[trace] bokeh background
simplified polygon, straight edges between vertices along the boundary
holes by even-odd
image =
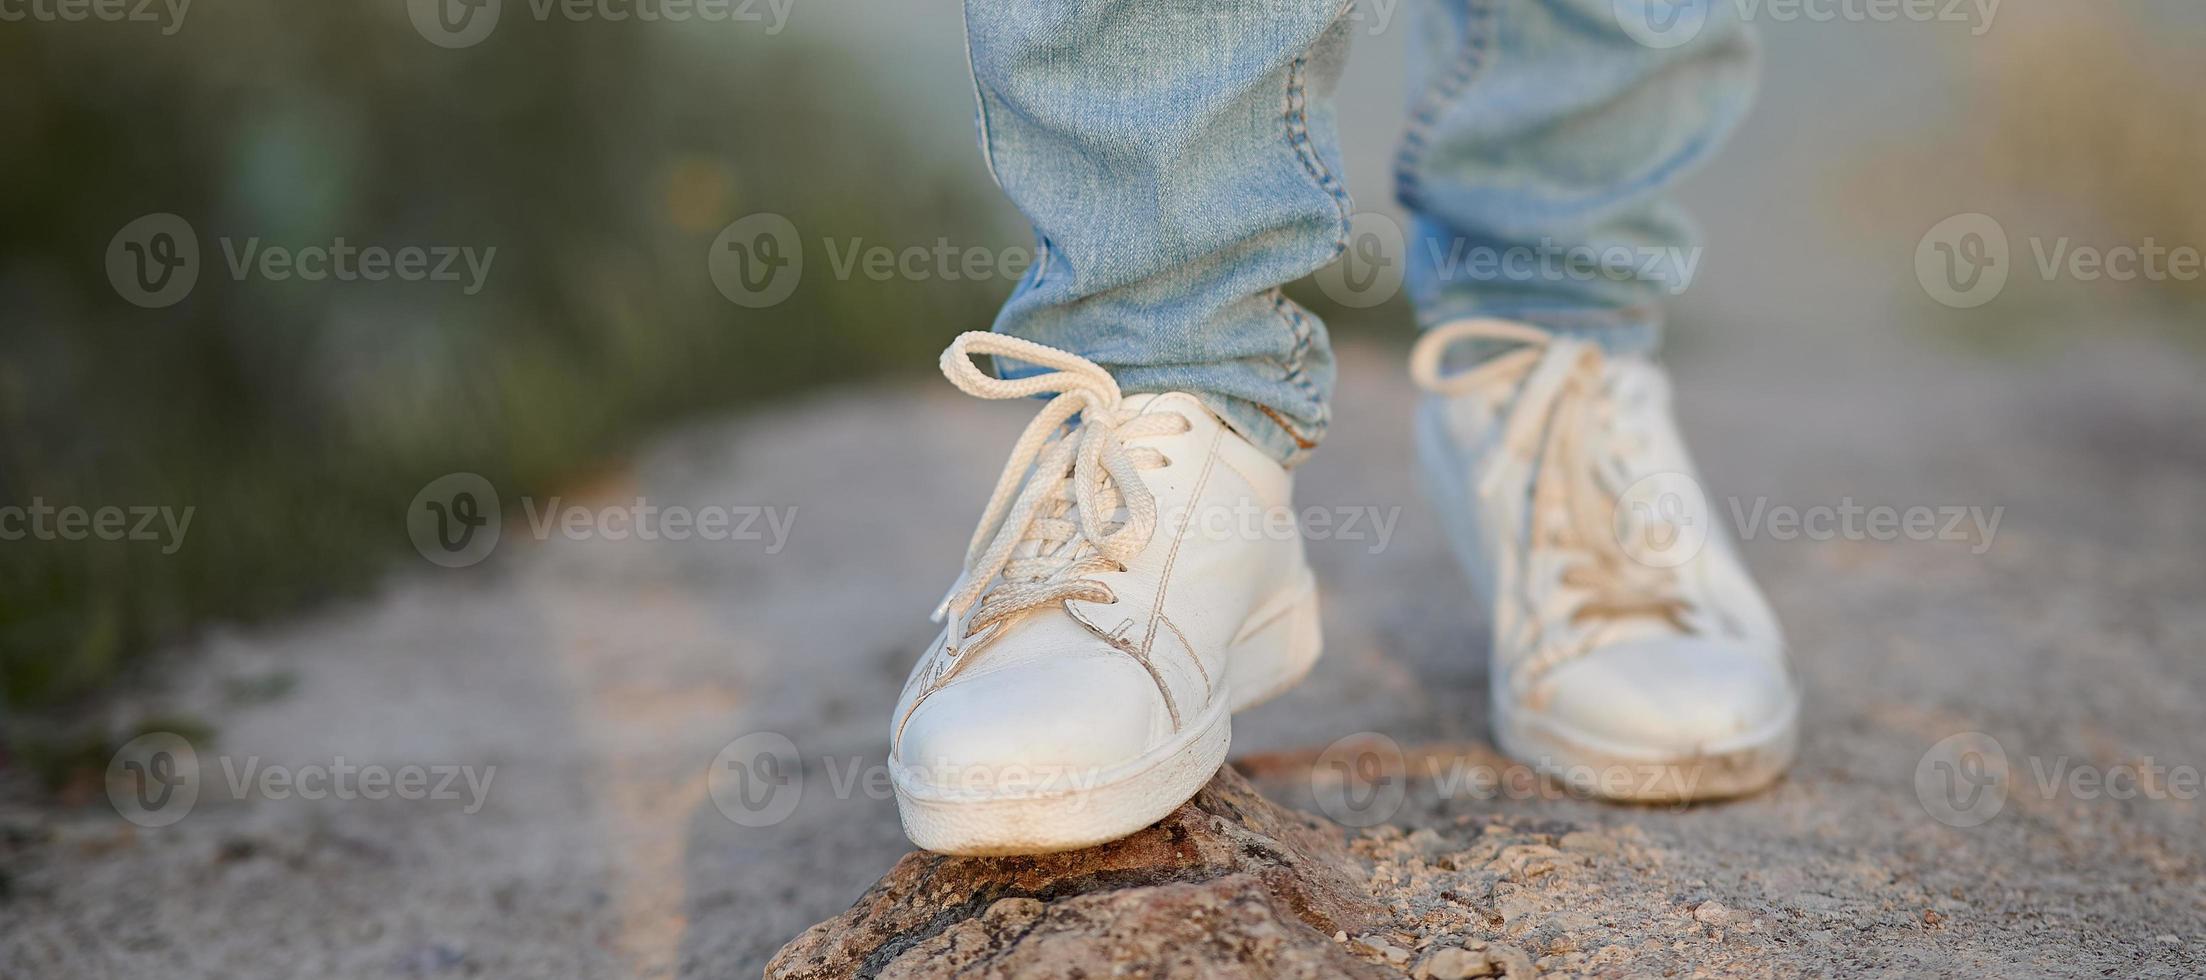
[[[14,806],[96,808],[114,747],[147,730],[221,743],[231,709],[284,699],[295,682],[282,662],[218,681],[224,696],[183,708],[158,693],[192,673],[206,638],[273,629],[439,574],[410,544],[403,513],[422,486],[448,472],[478,472],[513,499],[587,489],[687,426],[925,379],[949,336],[986,325],[1011,280],[833,276],[817,251],[793,296],[765,310],[736,305],[714,287],[706,255],[723,227],[754,212],[785,215],[806,242],[1014,247],[1027,242],[1018,216],[993,192],[974,146],[961,21],[955,6],[841,0],[755,8],[764,21],[668,23],[540,20],[511,0],[492,37],[461,50],[430,43],[401,0],[198,0],[179,24],[0,20],[0,423],[0,502],[196,508],[182,548],[132,541],[0,541],[0,773]],[[2029,272],[2031,235],[2093,245],[2206,245],[2206,8],[2188,0],[2006,0],[1989,23],[1768,22],[1765,94],[1732,148],[1684,193],[1709,232],[1701,278],[1676,306],[1670,357],[1682,364],[1768,343],[1869,394],[1891,358],[1916,350],[2050,373],[2080,348],[2140,344],[2163,369],[2200,378],[2206,286],[2197,281],[2084,282]],[[497,248],[492,274],[473,296],[447,284],[233,280],[217,239],[295,246],[327,242]],[[1398,69],[1413,19],[1397,8],[1362,31],[1341,99],[1352,191],[1362,209],[1394,214],[1386,178],[1406,99]],[[1995,216],[2015,243],[2014,276],[1998,299],[1970,310],[1936,303],[1917,276],[1917,246],[1939,221],[1967,212]],[[188,219],[203,244],[199,285],[175,306],[144,310],[117,293],[104,264],[113,237],[134,219],[164,212]],[[1407,308],[1344,309],[1306,282],[1293,290],[1351,344],[1400,348],[1412,338]],[[887,498],[898,484],[858,421],[827,452]]]
[[[703,257],[725,224],[761,210],[787,216],[806,239],[1009,249],[1026,240],[976,159],[957,13],[863,2],[756,8],[754,23],[620,24],[503,17],[490,42],[456,51],[426,43],[398,2],[300,5],[240,0],[191,6],[173,36],[165,23],[19,23],[0,33],[0,108],[16,136],[2,149],[5,363],[0,370],[0,500],[197,507],[191,547],[23,540],[0,547],[0,666],[10,707],[41,710],[98,692],[138,657],[210,621],[252,621],[357,591],[410,552],[392,510],[439,473],[470,470],[522,493],[577,479],[673,422],[882,372],[924,373],[948,335],[985,325],[1010,282],[827,276],[823,254],[792,298],[766,310],[735,306],[714,289]],[[2196,342],[2199,281],[2090,283],[2019,276],[1999,302],[1965,311],[1930,303],[1914,279],[1915,243],[1939,219],[1973,211],[2089,243],[2206,242],[2206,121],[2196,5],[2135,0],[2085,9],[2016,0],[1978,37],[1972,23],[1772,23],[1766,96],[1733,150],[1685,195],[1711,233],[1704,275],[1677,312],[1679,345],[1710,342],[1726,327],[1811,332],[1838,346],[1873,323],[1897,322],[1992,356],[2019,356],[2102,330],[2170,330]],[[336,241],[499,250],[480,293],[429,283],[228,281],[216,238],[295,246]],[[1404,111],[1398,52],[1407,18],[1383,24],[1375,9],[1341,99],[1351,180],[1360,209],[1393,214],[1387,162]],[[173,308],[142,310],[116,295],[102,257],[128,222],[158,212],[183,215],[205,239],[203,284]],[[1344,310],[1301,288],[1337,331],[1406,338],[1406,309]]]

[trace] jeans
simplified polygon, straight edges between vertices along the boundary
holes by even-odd
[[[991,175],[1035,228],[1037,259],[1002,310],[993,329],[1078,353],[1110,370],[1126,392],[1192,391],[1236,430],[1291,466],[1315,449],[1329,424],[1334,365],[1324,325],[1280,288],[1333,262],[1347,247],[1354,209],[1344,188],[1332,98],[1356,24],[1342,0],[965,0],[980,141]],[[1663,299],[1685,288],[1698,262],[1694,230],[1663,194],[1718,147],[1751,102],[1756,53],[1734,4],[1713,0],[1410,0],[1412,117],[1396,162],[1397,195],[1412,217],[1403,245],[1407,294],[1424,326],[1468,316],[1496,316],[1595,338],[1613,351],[1650,351],[1657,341]],[[1009,377],[1032,369],[1006,363]]]

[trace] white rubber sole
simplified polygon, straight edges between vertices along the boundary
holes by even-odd
[[[919,846],[940,853],[975,856],[1051,853],[1096,845],[1130,835],[1166,816],[1200,790],[1225,762],[1231,735],[1231,715],[1283,692],[1307,674],[1323,650],[1314,582],[1305,571],[1304,583],[1257,609],[1224,659],[1227,666],[1222,695],[1172,740],[1131,761],[1103,770],[1027,771],[1018,791],[936,785],[891,759],[889,769],[906,836]]]
[[[1754,729],[1681,752],[1651,751],[1643,747],[1619,743],[1578,731],[1551,718],[1515,712],[1497,699],[1493,710],[1495,739],[1503,752],[1579,792],[1612,800],[1650,803],[1712,800],[1744,795],[1765,788],[1787,770],[1796,756],[1798,697],[1793,697],[1779,716]]]
[[[1752,730],[1681,753],[1612,742],[1535,714],[1518,713],[1497,690],[1490,699],[1492,727],[1497,747],[1511,757],[1588,795],[1627,802],[1683,802],[1740,796],[1766,787],[1788,769],[1796,754],[1799,697],[1796,691],[1779,717]],[[1485,569],[1485,553],[1463,473],[1463,462],[1429,406],[1421,406],[1416,421],[1419,469],[1424,485],[1478,601],[1491,608],[1495,586]]]

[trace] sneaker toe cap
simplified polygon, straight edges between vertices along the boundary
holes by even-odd
[[[1778,657],[1764,655],[1739,644],[1691,639],[1631,642],[1601,648],[1558,666],[1533,687],[1526,705],[1548,724],[1582,742],[1590,742],[1619,754],[1656,758],[1721,751],[1728,745],[1765,736],[1774,728],[1789,724],[1798,700],[1793,683]]]
[[[898,762],[918,782],[945,792],[1010,793],[1067,778],[1088,777],[1134,761],[1170,735],[1170,716],[1148,671],[1128,656],[1114,654],[1054,657],[1043,662],[997,669],[953,682],[920,701],[903,727],[894,752]]]

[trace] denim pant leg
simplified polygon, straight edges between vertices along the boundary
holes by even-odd
[[[1597,338],[1613,351],[1649,351],[1657,345],[1664,301],[1684,290],[1700,261],[1696,230],[1664,197],[1675,182],[1717,150],[1751,104],[1758,60],[1752,36],[1727,0],[1423,0],[1412,50],[1412,117],[1397,160],[1397,194],[1413,216],[1406,273],[1409,292],[1424,327],[1470,316],[1493,316]]]
[[[994,330],[1075,352],[1108,368],[1127,392],[1188,391],[1200,395],[1237,430],[1290,465],[1315,447],[1327,426],[1334,367],[1323,324],[1282,294],[1280,287],[1329,263],[1342,249],[1351,211],[1343,183],[1330,97],[1345,59],[1350,27],[1344,0],[965,0],[982,148],[992,176],[1035,228],[1038,258],[997,319]]]

